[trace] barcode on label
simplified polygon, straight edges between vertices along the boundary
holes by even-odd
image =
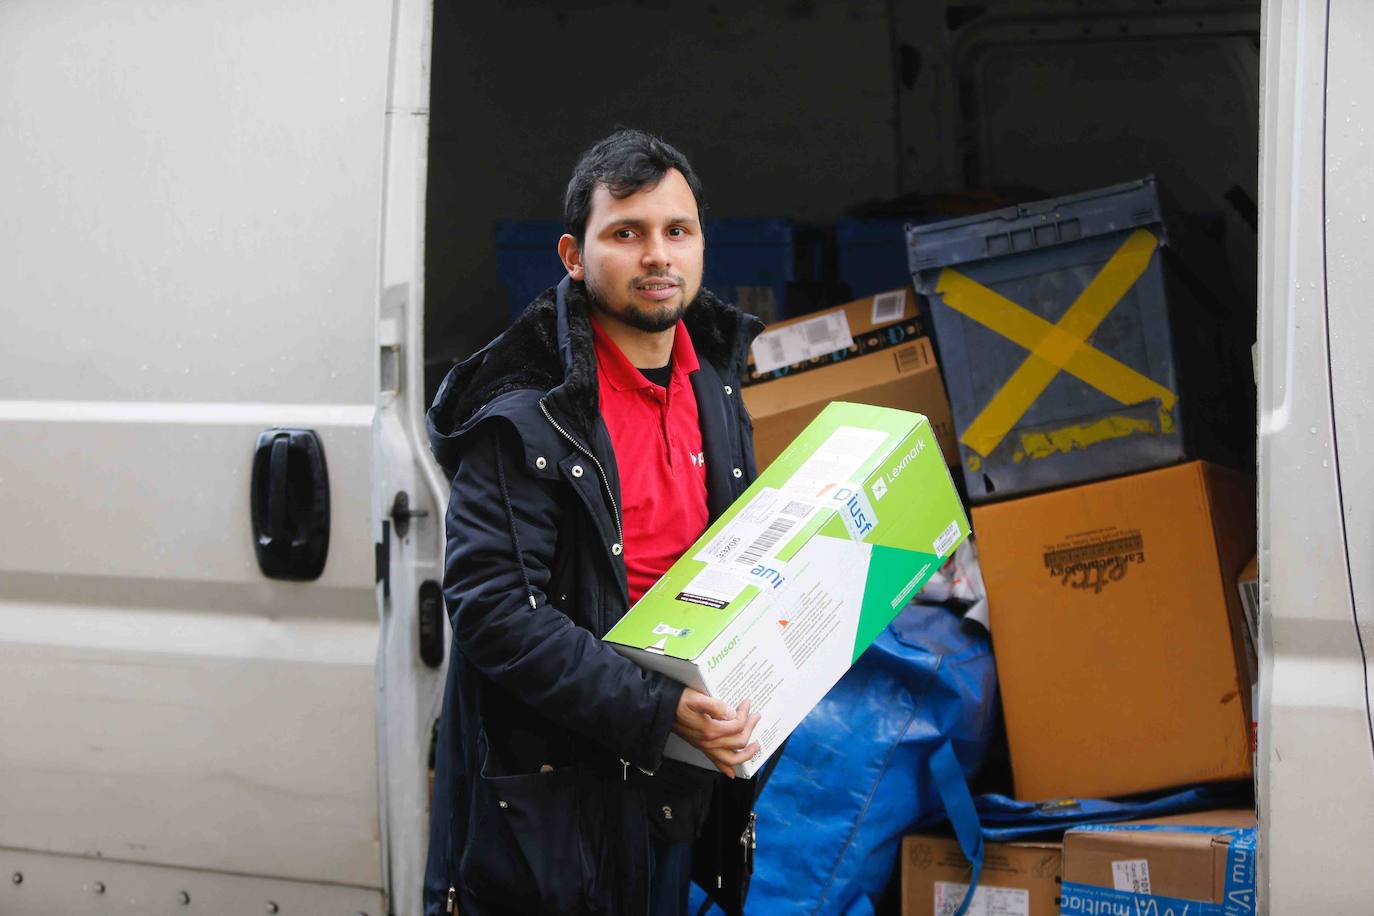
[[[772,522],[766,530],[737,558],[737,562],[749,566],[754,566],[763,555],[777,545],[781,539],[796,523],[796,519],[784,518],[778,518]]]
[[[802,324],[803,332],[807,342],[813,346],[825,346],[829,349],[832,339],[831,329],[828,322],[809,321]]]
[[[874,296],[871,319],[874,325],[890,323],[901,319],[905,313],[905,291],[894,291]]]
[[[943,557],[959,540],[961,533],[959,524],[957,520],[950,523],[934,541],[934,552],[939,556]]]

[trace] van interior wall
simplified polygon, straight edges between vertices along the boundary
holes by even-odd
[[[1259,3],[1255,0],[1093,0],[1007,0],[985,3],[878,0],[762,0],[746,4],[651,0],[473,3],[438,0],[433,48],[426,268],[427,380],[431,395],[449,364],[480,347],[508,324],[504,290],[496,266],[493,228],[498,219],[558,219],[566,180],[578,152],[617,125],[644,127],[682,147],[703,179],[710,216],[779,217],[819,226],[906,197],[978,189],[1020,201],[1071,193],[1154,173],[1175,203],[1223,252],[1209,263],[1237,311],[1235,333],[1247,344],[1253,339],[1256,274],[1255,212],[1258,144]]]

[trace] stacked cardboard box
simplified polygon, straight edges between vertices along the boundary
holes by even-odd
[[[972,517],[990,602],[993,637],[1017,798],[1035,801],[1066,796],[1109,797],[1180,785],[1248,777],[1251,771],[1250,695],[1237,576],[1255,548],[1254,494],[1248,477],[1203,462],[1190,463],[976,508]]]
[[[1245,810],[1222,810],[1069,831],[1063,841],[1062,914],[1149,913],[1214,913],[1238,916],[1255,913],[1255,813]]]
[[[1062,850],[1060,842],[986,843],[983,870],[969,913],[1016,914],[1020,916],[1058,916]],[[969,866],[956,839],[938,836],[908,836],[903,839],[901,864],[902,916],[952,916],[969,890]]]
[[[799,318],[775,323],[758,337],[751,350],[751,372],[742,396],[754,423],[755,450],[759,468],[766,468],[829,402],[838,400],[906,410],[928,417],[947,463],[958,461],[949,404],[931,344],[925,334],[911,289],[880,294]]]

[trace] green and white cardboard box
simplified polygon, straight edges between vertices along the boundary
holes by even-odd
[[[922,414],[836,401],[827,407],[604,637],[613,647],[639,664],[735,706],[749,698],[761,717],[753,735],[760,751],[735,772],[751,777],[969,533],[969,524],[928,420]],[[674,734],[669,737],[666,756],[711,769],[709,758]]]

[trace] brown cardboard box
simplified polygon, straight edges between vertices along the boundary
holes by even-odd
[[[1019,916],[1059,916],[1059,879],[1061,871],[1061,844],[1048,842],[986,843],[984,867],[971,913],[1013,913]],[[908,836],[902,840],[902,916],[950,916],[968,890],[969,866],[955,839],[935,836]]]
[[[1119,911],[1096,908],[1086,901],[1079,906],[1079,898],[1096,896],[1079,892],[1074,885],[1150,895],[1178,900],[1224,904],[1230,848],[1233,836],[1197,830],[1201,827],[1255,827],[1254,811],[1231,809],[1154,819],[1134,823],[1190,827],[1192,832],[1118,830],[1070,831],[1065,834],[1063,849],[1064,913]],[[1235,890],[1253,900],[1254,886],[1243,882],[1232,885]],[[1161,916],[1168,908],[1159,906]],[[1137,912],[1135,907],[1120,912]]]
[[[919,412],[929,419],[947,463],[959,461],[949,404],[928,337],[909,338],[896,345],[866,349],[859,338],[893,322],[874,322],[875,301],[887,296],[894,305],[885,316],[897,322],[907,322],[910,329],[919,329],[914,297],[908,289],[902,298],[900,318],[895,308],[896,292],[860,300],[800,318],[770,325],[769,332],[843,312],[854,341],[850,357],[834,362],[818,359],[792,366],[789,375],[745,386],[742,398],[753,420],[756,458],[760,469],[765,467],[834,399]]]
[[[1067,796],[1108,797],[1178,785],[1248,777],[1251,771],[1248,686],[1236,576],[1255,546],[1255,507],[1250,478],[1203,462],[1190,463],[973,509],[973,520],[990,607],[993,638],[1017,798],[1035,801]]]

